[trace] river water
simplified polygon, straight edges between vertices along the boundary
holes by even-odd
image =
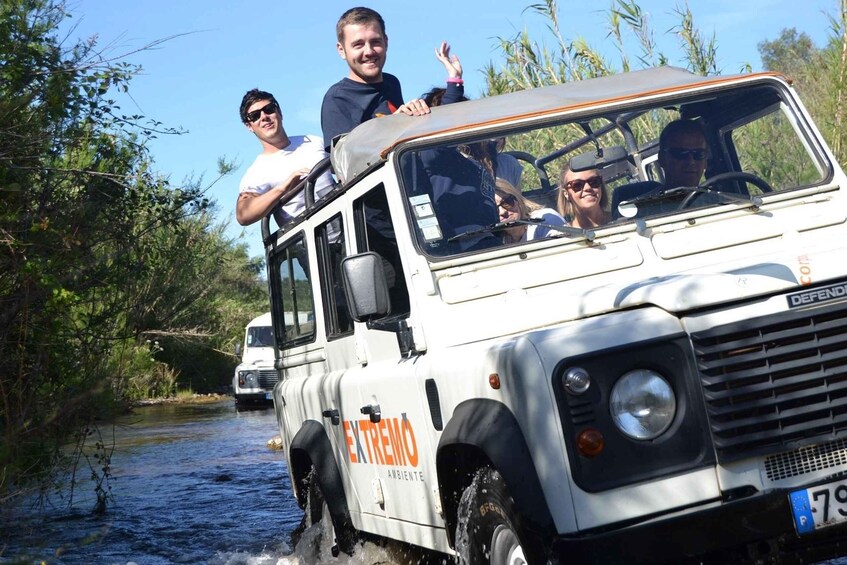
[[[66,487],[50,494],[44,507],[17,505],[12,516],[6,508],[0,521],[0,563],[55,564],[157,565],[206,562],[213,565],[310,565],[316,563],[375,565],[415,563],[420,558],[407,548],[380,547],[367,543],[352,556],[333,557],[318,524],[305,530],[297,547],[290,547],[290,535],[304,515],[293,499],[283,451],[269,449],[266,442],[279,433],[272,409],[236,411],[232,399],[206,404],[168,404],[143,407],[102,430],[105,446],[115,446],[111,459],[111,500],[102,516],[91,513],[97,499],[86,474],[82,473],[69,510]],[[846,558],[829,562],[830,565],[846,565]]]
[[[107,447],[115,443],[111,461],[111,497],[104,515],[91,514],[96,500],[87,471],[82,473],[69,510],[67,488],[50,493],[45,507],[19,505],[11,517],[7,510],[0,525],[0,563],[115,564],[161,565],[175,563],[209,563],[217,565],[302,565],[319,562],[350,563],[394,563],[382,548],[366,547],[356,556],[341,561],[330,557],[327,548],[314,548],[307,542],[317,534],[307,530],[299,548],[290,547],[290,535],[303,516],[292,495],[283,451],[269,449],[266,442],[279,433],[272,409],[236,411],[232,399],[206,404],[170,404],[140,407],[117,423],[101,430]]]

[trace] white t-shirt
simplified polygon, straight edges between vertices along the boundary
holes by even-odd
[[[567,226],[568,224],[562,216],[554,210],[549,208],[542,208],[532,212],[529,218],[543,220],[543,224],[558,226]],[[529,225],[526,232],[524,241],[531,240],[540,239],[559,233],[555,230],[542,225]]]
[[[317,136],[290,136],[290,143],[286,148],[270,154],[261,153],[246,171],[240,182],[239,193],[248,193],[263,194],[273,187],[282,183],[295,171],[302,168],[311,168],[327,156],[321,138]],[[305,207],[305,196],[302,190],[283,206],[278,221],[284,223],[301,213]],[[326,194],[333,186],[333,178],[328,170],[317,179],[315,187],[315,198],[319,198]]]

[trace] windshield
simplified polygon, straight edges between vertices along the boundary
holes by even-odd
[[[670,218],[693,209],[748,208],[754,213],[770,194],[820,184],[831,175],[823,152],[777,84],[757,84],[690,96],[621,105],[598,112],[491,136],[415,147],[402,153],[399,159],[402,182],[420,249],[434,258],[476,252],[507,245],[525,245],[542,239],[587,240],[602,236],[603,228],[637,220]]]
[[[249,327],[247,331],[247,347],[272,347],[274,344],[273,332],[271,326],[256,326],[254,327]]]

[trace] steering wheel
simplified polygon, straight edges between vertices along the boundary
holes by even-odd
[[[706,179],[695,188],[699,189],[706,190],[712,185],[729,180],[738,180],[750,183],[758,188],[765,193],[770,193],[774,191],[773,187],[760,177],[751,173],[736,171],[731,171],[718,174]],[[703,194],[702,192],[692,192],[683,199],[678,208],[680,210],[689,206],[694,199]]]

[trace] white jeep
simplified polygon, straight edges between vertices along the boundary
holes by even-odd
[[[313,179],[331,164],[324,161],[306,179],[306,213],[274,232],[263,222],[279,376],[273,397],[295,495],[311,523],[328,512],[337,548],[349,553],[362,536],[393,538],[471,563],[760,562],[798,557],[806,562],[847,553],[847,207],[847,178],[787,80],[775,73],[704,77],[664,67],[446,105],[423,117],[391,116],[367,121],[334,145],[330,160],[339,183],[327,196],[315,201]],[[523,166],[522,195],[554,208],[562,168],[600,170],[611,206],[611,222],[591,229],[549,225],[547,237],[506,244],[505,231],[542,224],[537,220],[486,221],[492,205],[486,173],[467,148],[501,139]],[[709,148],[705,179],[700,185],[665,189],[657,159],[659,133],[675,119],[695,120],[704,130]]]
[[[278,381],[278,373],[274,367],[274,343],[271,312],[267,312],[253,319],[246,325],[243,347],[240,343],[236,345],[236,355],[240,356],[240,363],[235,367],[232,386],[236,406],[240,407],[252,404],[270,404],[272,400],[272,389]]]

